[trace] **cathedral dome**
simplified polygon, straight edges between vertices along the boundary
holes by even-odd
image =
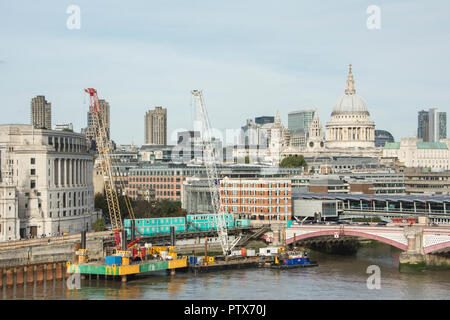
[[[332,116],[342,114],[362,114],[369,115],[368,109],[366,104],[364,100],[360,95],[356,94],[355,86],[351,68],[350,64],[349,72],[345,94],[337,100],[332,112]]]
[[[369,114],[366,103],[361,96],[355,93],[356,94],[346,94],[339,98],[336,103],[333,109],[332,115],[340,114],[353,113],[360,113]]]

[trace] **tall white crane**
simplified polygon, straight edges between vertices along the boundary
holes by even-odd
[[[220,202],[220,181],[216,165],[216,157],[215,150],[212,144],[211,129],[206,107],[203,100],[202,91],[198,90],[193,90],[191,91],[193,98],[193,105],[197,113],[200,118],[198,123],[201,134],[203,150],[203,159],[206,169],[208,178],[208,182],[211,193],[212,204],[215,216],[216,227],[224,255],[226,256],[230,254],[232,249],[236,244],[240,238],[235,239],[232,243],[229,242],[226,223],[226,216],[224,211]]]

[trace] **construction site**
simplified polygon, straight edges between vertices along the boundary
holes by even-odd
[[[0,260],[0,287],[37,283],[45,281],[65,280],[73,274],[80,274],[82,279],[100,278],[125,281],[131,278],[148,275],[154,272],[165,272],[172,275],[177,271],[206,272],[227,269],[263,266],[273,260],[273,255],[257,252],[258,247],[263,246],[261,237],[272,231],[268,226],[251,226],[250,220],[234,218],[232,214],[225,213],[220,204],[219,178],[216,166],[209,121],[201,90],[191,90],[193,101],[200,119],[204,150],[204,157],[213,208],[215,213],[190,215],[182,218],[166,218],[136,219],[129,196],[125,198],[127,212],[121,212],[118,199],[125,189],[122,180],[116,177],[112,144],[107,131],[104,112],[95,88],[84,89],[90,100],[90,110],[94,124],[94,131],[98,152],[98,160],[104,181],[105,197],[107,201],[110,230],[103,232],[82,232],[76,235],[31,240],[11,241],[1,245]],[[260,239],[256,246],[246,247],[251,241]],[[277,240],[282,240],[281,232],[275,232]]]

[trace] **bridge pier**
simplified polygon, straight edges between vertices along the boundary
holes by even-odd
[[[405,227],[404,233],[408,240],[408,247],[407,251],[401,253],[399,259],[399,264],[400,270],[417,269],[422,269],[429,268],[427,269],[441,268],[450,269],[450,253],[438,253],[434,254],[425,252],[424,248],[426,243],[424,240],[424,230],[425,226],[417,225],[413,226]]]
[[[413,269],[423,269],[425,266],[425,259],[423,249],[423,226],[405,226],[404,229],[404,234],[408,242],[408,246],[407,250],[401,253],[399,259],[399,266],[400,270]]]
[[[286,243],[286,234],[285,230],[286,228],[284,224],[276,223],[272,224],[271,223],[270,227],[273,232],[273,245],[278,246],[283,245],[283,247]]]

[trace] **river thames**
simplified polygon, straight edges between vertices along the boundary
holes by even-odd
[[[113,299],[131,299],[156,300],[160,299],[197,300],[261,300],[348,299],[366,300],[385,299],[450,299],[450,270],[399,272],[398,265],[399,250],[387,245],[377,243],[370,246],[360,248],[356,254],[351,256],[332,255],[315,252],[310,252],[311,259],[319,263],[318,267],[289,270],[255,269],[232,270],[197,275],[179,272],[174,276],[156,275],[129,281],[125,283],[101,280],[82,280],[81,289],[68,290],[62,281],[33,286],[2,289],[2,299],[92,299],[96,300]],[[379,266],[380,272],[380,289],[369,289],[367,285],[368,274],[366,269],[372,265]]]

